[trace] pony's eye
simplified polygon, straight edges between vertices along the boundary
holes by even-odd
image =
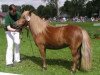
[[[25,16],[21,16],[22,19],[25,19]]]

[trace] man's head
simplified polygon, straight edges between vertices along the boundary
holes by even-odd
[[[12,3],[9,7],[9,11],[11,15],[15,15],[16,13],[16,6],[13,4]]]

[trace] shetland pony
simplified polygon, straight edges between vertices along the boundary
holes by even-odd
[[[87,71],[88,70],[91,68],[91,52],[90,39],[88,34],[85,30],[78,26],[73,25],[59,26],[58,27],[52,26],[50,24],[43,20],[39,17],[33,13],[32,13],[29,11],[24,11],[22,14],[20,19],[16,22],[19,26],[23,26],[27,22],[31,32],[34,40],[36,44],[40,51],[41,56],[43,65],[44,70],[45,69],[47,68],[46,61],[46,49],[60,49],[65,47],[69,47],[71,51],[72,57],[73,57],[72,60],[73,64],[72,62],[72,66],[71,68],[72,72],[76,71],[76,69],[80,67],[81,68]]]

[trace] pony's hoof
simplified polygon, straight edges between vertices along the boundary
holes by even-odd
[[[75,69],[71,69],[71,75],[74,75],[76,71]]]
[[[47,68],[47,67],[43,67],[43,71],[48,69]]]
[[[75,75],[75,72],[71,71],[71,75]]]

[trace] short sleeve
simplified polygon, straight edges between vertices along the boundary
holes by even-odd
[[[10,20],[8,15],[6,15],[5,18],[5,24],[6,26],[10,25]]]

